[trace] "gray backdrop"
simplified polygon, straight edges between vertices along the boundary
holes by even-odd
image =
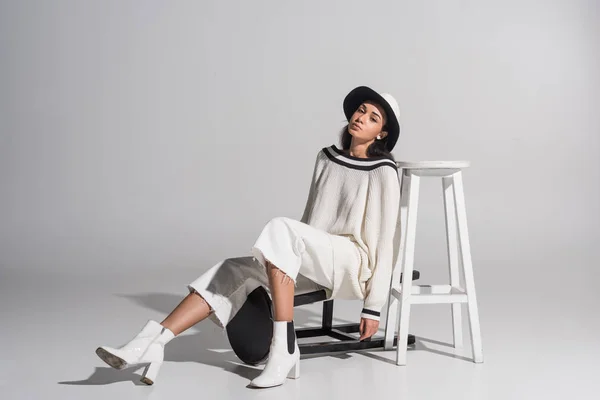
[[[246,254],[265,223],[274,216],[301,217],[317,150],[338,141],[338,130],[343,126],[342,99],[351,88],[364,84],[393,94],[400,104],[402,133],[394,154],[398,160],[470,160],[473,166],[465,171],[465,189],[475,271],[480,298],[512,294],[505,304],[553,305],[567,310],[574,305],[599,304],[599,295],[593,289],[598,278],[600,203],[600,27],[600,2],[591,0],[429,1],[236,1],[0,1],[0,271],[88,274],[104,272],[197,268],[200,273],[224,257]],[[426,283],[447,278],[440,181],[422,182],[416,261]]]

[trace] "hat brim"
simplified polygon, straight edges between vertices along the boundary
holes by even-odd
[[[348,93],[343,102],[343,109],[347,120],[349,121],[351,117],[361,104],[366,101],[372,101],[378,104],[384,109],[386,116],[386,123],[388,135],[386,147],[388,151],[392,151],[399,137],[399,122],[395,113],[389,104],[381,95],[371,88],[364,86],[359,86]]]

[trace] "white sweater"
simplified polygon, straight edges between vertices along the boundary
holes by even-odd
[[[347,155],[334,145],[322,149],[317,156],[308,198],[301,221],[309,225],[335,235],[350,236],[367,256],[368,261],[361,266],[359,280],[366,283],[366,294],[361,317],[378,320],[389,293],[392,270],[396,262],[400,232],[399,223],[400,189],[397,166],[394,161],[386,157],[360,158]]]

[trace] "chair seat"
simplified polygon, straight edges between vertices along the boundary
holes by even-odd
[[[327,300],[327,294],[325,290],[318,290],[318,291],[306,293],[295,295],[294,300],[294,307],[305,305]],[[420,272],[417,270],[413,270],[412,276],[414,281],[420,279]],[[401,275],[400,282],[402,282],[402,273]]]

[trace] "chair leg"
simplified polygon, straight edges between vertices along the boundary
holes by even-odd
[[[331,330],[333,325],[333,300],[327,300],[323,302],[322,323],[322,328],[325,330]]]
[[[450,286],[459,288],[460,284],[457,231],[456,221],[455,206],[453,194],[454,186],[452,176],[442,178],[445,218],[446,233],[448,253],[448,260],[450,276]],[[457,349],[462,348],[463,344],[462,322],[461,307],[462,303],[452,303],[451,306],[453,335],[453,347]]]
[[[456,208],[458,227],[458,233],[462,258],[463,271],[465,280],[465,288],[468,300],[468,308],[469,320],[473,358],[475,363],[479,363],[483,362],[483,356],[481,332],[475,287],[474,276],[472,264],[471,253],[468,231],[462,176],[462,172],[460,171],[454,175],[454,197]]]
[[[399,301],[392,293],[392,289],[400,287],[401,273],[403,262],[406,233],[405,225],[408,207],[408,189],[410,182],[410,175],[404,174],[400,169],[400,185],[401,189],[400,206],[400,226],[401,232],[397,263],[394,267],[391,282],[390,293],[388,297],[388,307],[387,311],[385,332],[384,339],[384,350],[392,350],[394,345],[394,338],[397,325],[398,309]]]
[[[398,320],[398,335],[396,352],[396,365],[406,365],[407,357],[407,347],[411,302],[412,280],[412,275],[414,263],[414,257],[418,203],[420,178],[416,175],[412,175],[407,189],[408,193],[408,203],[406,215],[406,220],[400,222],[406,224],[404,253],[402,257],[401,271],[403,277],[401,287],[401,298],[399,302],[400,312]]]

